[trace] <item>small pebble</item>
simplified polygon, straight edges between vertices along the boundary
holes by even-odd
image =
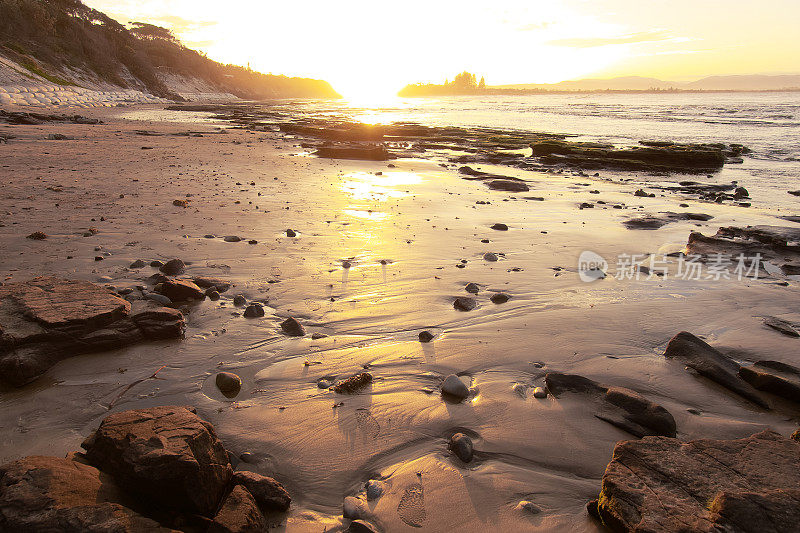
[[[546,398],[547,396],[547,392],[545,388],[541,387],[535,387],[533,393],[534,397],[539,399]]]
[[[469,396],[469,389],[459,377],[454,374],[449,374],[444,380],[441,386],[441,393],[459,400],[459,401],[463,400]]]
[[[451,438],[448,447],[456,456],[464,462],[467,463],[472,460],[474,451],[472,440],[467,436],[461,433],[456,433]]]

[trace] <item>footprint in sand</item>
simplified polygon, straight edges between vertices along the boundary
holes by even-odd
[[[372,438],[377,438],[380,433],[380,425],[376,418],[366,409],[358,409],[356,412],[356,420],[357,426],[363,433]]]
[[[426,512],[424,502],[423,486],[420,484],[413,484],[406,488],[397,509],[398,514],[403,521],[408,525],[414,527],[422,527],[426,517]]]

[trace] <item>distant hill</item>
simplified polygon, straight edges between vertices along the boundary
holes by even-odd
[[[205,92],[229,93],[244,99],[259,99],[289,97],[339,97],[327,81],[263,74],[240,66],[220,64],[182,45],[167,29],[145,23],[135,23],[129,29],[102,13],[86,6],[79,0],[0,0],[0,55],[27,70],[21,73],[33,79],[44,79],[60,85],[75,85],[96,89],[122,88],[139,90],[156,96],[180,100],[179,92],[186,86]]]
[[[506,95],[553,92],[652,91],[763,91],[800,90],[800,75],[738,75],[736,76],[711,76],[692,82],[674,82],[645,77],[633,76],[604,79],[590,79],[572,80],[549,84],[518,84],[479,86],[473,83],[469,84],[449,82],[442,84],[416,84],[408,85],[397,94],[401,96],[432,96],[485,94],[490,95]],[[476,77],[470,73],[472,81]]]

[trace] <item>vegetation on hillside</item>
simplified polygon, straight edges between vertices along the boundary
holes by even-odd
[[[182,45],[169,30],[146,23],[133,23],[129,29],[100,12],[86,6],[79,0],[0,0],[0,53],[51,81],[80,83],[76,72],[83,71],[95,75],[100,79],[118,86],[142,88],[157,96],[178,99],[157,76],[162,71],[204,80],[220,89],[243,98],[255,99],[279,97],[339,97],[326,81],[262,74],[240,66],[220,64]]]

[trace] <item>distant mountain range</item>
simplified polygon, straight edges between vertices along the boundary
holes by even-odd
[[[652,78],[635,76],[619,77],[608,79],[586,79],[566,81],[550,84],[516,84],[489,86],[488,89],[538,90],[563,91],[604,91],[608,90],[631,91],[664,90],[743,91],[751,91],[796,90],[800,89],[800,74],[796,75],[749,75],[709,76],[693,82],[673,82]]]

